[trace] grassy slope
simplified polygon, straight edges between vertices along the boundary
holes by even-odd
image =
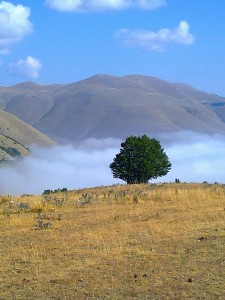
[[[54,144],[54,142],[49,138],[37,130],[26,123],[7,112],[0,110],[0,134],[2,134],[16,140],[22,144],[25,145],[37,144],[45,146],[50,146]]]
[[[19,214],[15,204],[10,209],[7,202],[0,204],[0,223],[2,234],[0,239],[1,271],[0,281],[2,293],[0,299],[142,299],[224,299],[225,277],[224,267],[225,233],[224,219],[225,209],[225,187],[220,185],[174,184],[165,184],[160,186],[155,185],[121,186],[72,191],[64,195],[51,195],[49,205],[41,203],[43,196],[31,196],[15,197],[13,201],[26,202],[31,206],[27,213]],[[41,209],[49,211],[47,215],[41,214],[44,222],[52,222],[52,227],[48,229],[34,229],[37,219],[37,202]],[[67,198],[62,206],[53,211],[55,206],[63,196]]]
[[[15,149],[19,152],[21,156],[24,156],[28,154],[29,152],[28,148],[26,148],[26,147],[15,140],[1,134],[0,135],[0,159],[8,160],[14,157],[9,154],[11,153],[7,153],[8,149],[7,151],[8,148]]]
[[[5,159],[7,160],[13,158],[5,152],[3,148],[13,148],[17,150],[22,156],[26,155],[30,152],[26,147],[34,144],[42,146],[47,146],[49,147],[55,143],[49,138],[29,125],[10,114],[1,110],[0,111],[0,160]]]

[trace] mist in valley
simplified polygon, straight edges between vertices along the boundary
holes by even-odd
[[[55,189],[65,187],[69,189],[76,189],[90,187],[110,185],[124,182],[118,179],[113,178],[109,165],[120,148],[121,140],[110,138],[102,140],[91,139],[74,146],[58,146],[51,148],[42,148],[32,147],[32,154],[12,164],[5,165],[0,167],[0,194],[40,194],[46,189]],[[221,183],[225,182],[225,136],[219,135],[208,135],[189,132],[181,132],[178,133],[157,136],[157,138],[163,146],[172,164],[171,171],[165,176],[149,182],[174,182],[176,178],[183,182],[201,182],[206,181],[210,183],[216,182]]]

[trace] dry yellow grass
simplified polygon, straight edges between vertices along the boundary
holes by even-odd
[[[225,187],[221,185],[195,184],[164,184],[158,185],[114,186],[68,192],[62,207],[50,200],[55,209],[43,212],[38,215],[29,208],[23,214],[14,206],[5,213],[7,203],[0,204],[1,246],[1,254],[0,299],[142,299],[225,299],[225,255]],[[41,196],[25,196],[21,199],[13,197],[15,202],[27,202],[32,207],[43,200]],[[52,223],[50,228],[37,227],[37,218],[45,223]]]

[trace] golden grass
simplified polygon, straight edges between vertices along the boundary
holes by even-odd
[[[0,249],[1,253],[0,299],[128,299],[224,299],[225,279],[225,250],[225,187],[221,185],[195,184],[164,184],[157,185],[112,186],[67,192],[67,199],[62,206],[38,215],[44,222],[51,222],[52,226],[46,229],[34,229],[37,222],[37,214],[28,209],[26,213],[18,213],[18,209],[12,208],[9,214],[2,213],[7,203],[0,204],[1,245]],[[31,207],[42,200],[41,196],[12,198],[16,201],[28,202]]]

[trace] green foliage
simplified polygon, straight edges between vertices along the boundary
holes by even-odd
[[[60,188],[53,190],[49,190],[51,189],[44,190],[43,194],[42,192],[43,195],[55,193],[62,192],[67,192],[68,190],[68,189],[64,187],[65,188],[59,189]]]
[[[119,178],[125,181],[129,184],[146,183],[151,179],[154,179],[166,175],[171,168],[171,164],[166,154],[160,144],[160,142],[153,138],[151,139],[145,135],[141,136],[131,136],[126,139],[121,145],[120,153],[116,155],[113,161],[110,165],[111,170],[114,178]]]

